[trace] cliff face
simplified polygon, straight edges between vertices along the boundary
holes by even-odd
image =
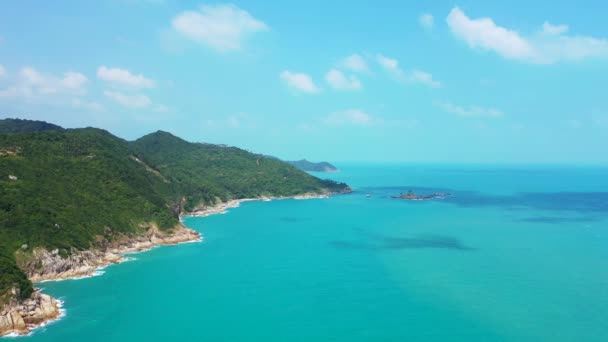
[[[36,291],[31,298],[19,302],[14,300],[4,306],[0,312],[0,336],[12,333],[23,334],[29,333],[32,328],[41,324],[55,319],[59,317],[61,312],[59,303],[54,298]]]

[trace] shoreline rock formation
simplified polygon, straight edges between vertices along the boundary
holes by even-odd
[[[200,233],[180,225],[169,232],[160,231],[156,226],[151,226],[145,234],[132,237],[124,237],[95,249],[74,252],[67,256],[61,256],[57,250],[49,251],[43,248],[35,248],[31,254],[26,257],[18,254],[17,260],[20,268],[24,270],[31,281],[35,283],[40,282],[80,278],[94,276],[99,269],[107,266],[125,261],[125,254],[143,252],[160,245],[174,245],[182,243],[202,241]],[[9,296],[13,298],[0,309],[0,336],[11,334],[23,335],[30,333],[32,329],[57,319],[61,316],[61,306],[59,301],[48,295],[42,294],[38,288],[30,298],[22,300],[17,300],[17,290],[13,289]]]
[[[9,304],[4,306],[0,312],[0,336],[2,336],[13,333],[20,335],[27,334],[33,329],[43,324],[56,319],[60,317],[62,312],[60,302],[48,295],[40,293],[40,290],[36,290],[30,298],[20,301],[13,299]],[[12,291],[15,292],[14,288]]]

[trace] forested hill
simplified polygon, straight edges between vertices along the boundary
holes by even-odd
[[[32,286],[15,264],[15,251],[21,250],[25,255],[37,246],[58,250],[62,254],[68,255],[73,248],[81,250],[93,247],[100,238],[110,240],[122,235],[138,234],[146,225],[155,224],[162,229],[170,229],[178,223],[179,214],[202,204],[210,204],[231,199],[265,196],[289,196],[306,193],[343,192],[349,190],[346,184],[316,178],[283,162],[232,147],[187,142],[168,133],[159,131],[131,142],[116,137],[106,131],[93,128],[67,129],[41,122],[14,120],[0,120],[0,302],[6,290],[16,285],[20,286],[22,296],[28,296]]]
[[[37,132],[53,130],[62,130],[63,128],[59,126],[45,122],[41,121],[28,120],[18,119],[4,119],[0,121],[0,133],[9,133],[32,132]]]

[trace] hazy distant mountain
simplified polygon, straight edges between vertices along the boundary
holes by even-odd
[[[295,161],[285,161],[288,163],[303,171],[324,172],[336,172],[339,170],[335,166],[327,162],[311,162],[305,159]]]

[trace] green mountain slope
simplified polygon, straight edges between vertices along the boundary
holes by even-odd
[[[232,199],[268,196],[291,196],[325,189],[332,192],[341,192],[346,185],[326,180],[321,180],[305,173],[281,161],[245,151],[239,148],[208,144],[189,143],[168,133],[160,131],[140,138],[130,144],[139,158],[168,178],[173,180],[177,193],[189,195],[185,210],[191,210],[193,206],[203,202],[208,204]]]
[[[28,120],[18,119],[5,119],[0,121],[0,133],[8,133],[31,132],[37,132],[53,130],[62,130],[63,128],[59,126],[45,122],[41,121]]]
[[[125,141],[99,129],[64,129],[45,123],[0,120],[0,197],[0,298],[9,288],[16,286],[21,289],[21,296],[28,297],[33,287],[15,264],[15,251],[21,249],[26,253],[36,247],[59,250],[60,254],[68,255],[73,249],[82,250],[121,236],[138,234],[153,223],[161,229],[170,229],[178,224],[179,214],[202,204],[210,204],[231,199],[265,196],[288,196],[306,193],[339,192],[349,190],[346,185],[315,178],[283,162],[247,152],[237,148],[206,144],[189,143],[166,132],[156,132],[132,142]]]

